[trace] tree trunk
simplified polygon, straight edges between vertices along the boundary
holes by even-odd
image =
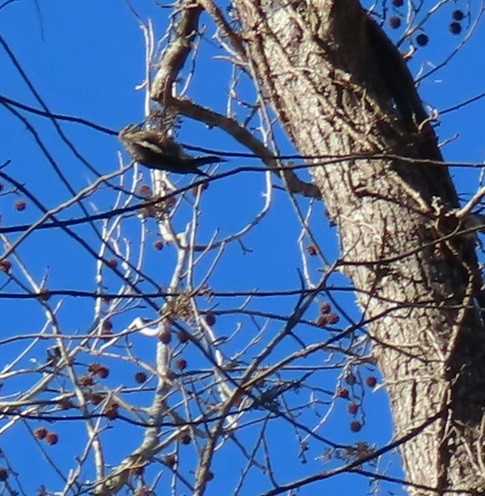
[[[485,457],[483,451],[485,376],[485,334],[479,308],[482,304],[481,281],[472,238],[457,235],[460,223],[453,211],[458,205],[457,196],[436,143],[436,139],[402,58],[383,32],[364,12],[357,0],[309,0],[305,2],[279,2],[275,0],[236,0],[236,6],[252,67],[262,91],[277,113],[283,126],[302,155],[343,157],[340,161],[326,166],[317,159],[310,160],[312,175],[325,201],[329,214],[338,226],[342,249],[339,267],[352,279],[362,308],[369,322],[367,328],[374,343],[374,353],[387,385],[395,426],[395,439],[403,439],[400,447],[411,495],[458,494],[461,490],[476,495],[485,491]]]

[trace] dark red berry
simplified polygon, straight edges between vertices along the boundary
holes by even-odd
[[[15,203],[15,209],[18,211],[24,211],[26,207],[26,202],[23,200],[17,200]]]
[[[109,376],[109,370],[108,368],[104,366],[100,366],[98,369],[97,368],[96,375],[103,379]]]
[[[325,327],[327,324],[328,326],[328,315],[322,314],[317,318],[315,322],[318,327]]]
[[[139,193],[142,197],[147,198],[151,197],[153,193],[151,188],[150,187],[146,185],[142,185],[139,189]]]
[[[0,260],[0,270],[7,273],[10,272],[12,264],[11,263],[9,260],[4,258]]]
[[[423,46],[427,45],[429,41],[429,37],[426,34],[422,33],[416,37],[416,42],[419,46]]]
[[[401,19],[397,16],[393,16],[389,18],[389,26],[394,29],[398,29],[401,25]]]
[[[456,22],[452,22],[449,28],[451,33],[455,35],[460,34],[462,30],[462,27],[460,23]]]
[[[170,467],[173,467],[177,462],[177,457],[175,453],[168,453],[170,454],[166,454],[163,458],[164,462]]]
[[[458,10],[453,11],[452,16],[453,19],[457,21],[461,21],[463,20],[465,16],[462,10],[456,9]]]
[[[135,381],[140,384],[146,382],[147,378],[147,374],[144,372],[140,372],[142,371],[135,373]]]
[[[337,392],[337,396],[341,397],[342,398],[349,398],[349,392],[347,388],[339,387],[338,386]]]
[[[366,379],[366,383],[368,386],[373,388],[377,384],[377,380],[375,376],[368,376]]]
[[[109,258],[111,259],[106,260],[106,264],[111,268],[116,268],[117,266],[117,260],[113,258]]]
[[[352,373],[348,373],[345,378],[345,380],[347,383],[347,384],[351,385],[355,384],[356,380],[356,378],[354,374]]]
[[[105,414],[108,419],[112,420],[118,417],[118,411],[119,407],[118,403],[114,402],[110,402],[105,408],[103,413]]]
[[[41,440],[45,438],[48,432],[48,430],[44,427],[39,427],[34,430],[34,435],[37,439]]]
[[[85,375],[80,377],[79,378],[79,383],[81,386],[88,387],[92,386],[96,383],[91,375]]]
[[[89,372],[102,378],[106,378],[109,374],[109,369],[105,366],[98,363],[90,363],[88,366],[88,370]]]
[[[164,344],[168,344],[171,342],[172,334],[171,336],[171,331],[168,329],[164,329],[159,335],[159,340]]]
[[[213,326],[216,322],[216,318],[213,312],[209,311],[208,311],[205,316],[206,323],[210,326]]]
[[[48,432],[45,437],[46,441],[49,445],[53,445],[57,444],[58,440],[58,434],[54,432]]]
[[[317,255],[317,250],[316,246],[312,244],[312,245],[307,246],[306,250],[307,250],[308,255],[313,256]]]
[[[361,422],[354,420],[356,421],[352,421],[350,425],[350,429],[354,432],[357,432],[361,430],[362,426]]]
[[[183,358],[178,358],[176,361],[176,367],[180,370],[182,371],[183,370],[187,367],[187,361]]]
[[[113,327],[113,326],[110,320],[105,320],[102,325],[103,331],[107,332],[112,331]]]
[[[47,301],[49,300],[51,295],[50,294],[48,289],[46,288],[41,288],[39,291],[38,295],[41,300],[43,301]]]
[[[190,434],[185,433],[180,435],[179,440],[182,444],[186,445],[190,444],[191,440],[191,438]]]

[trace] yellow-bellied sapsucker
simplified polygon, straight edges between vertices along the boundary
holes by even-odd
[[[141,164],[153,169],[163,170],[175,173],[185,174],[189,173],[208,176],[205,172],[202,171],[198,168],[203,165],[214,163],[224,162],[226,160],[216,155],[206,155],[197,157],[193,157],[185,153],[182,146],[169,137],[155,131],[143,131],[139,125],[128,125],[119,132],[119,137],[126,149],[133,159]]]
[[[368,15],[367,17],[366,30],[369,46],[373,53],[374,62],[379,70],[380,76],[385,83],[387,91],[387,95],[392,101],[399,116],[410,132],[420,126],[428,117],[417,91],[413,77],[409,70],[403,57],[396,46],[377,23]]]

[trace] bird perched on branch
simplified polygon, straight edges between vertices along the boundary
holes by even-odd
[[[139,125],[128,125],[121,130],[118,136],[133,159],[141,164],[153,169],[169,171],[175,173],[185,174],[189,173],[201,175],[208,177],[207,174],[199,169],[200,166],[214,163],[225,162],[225,159],[215,155],[206,155],[197,157],[193,157],[185,153],[182,146],[169,137],[155,131],[143,131]]]
[[[391,102],[402,124],[407,132],[416,135],[414,145],[419,152],[420,158],[438,161],[443,161],[436,136],[430,123],[430,119],[424,107],[415,85],[414,79],[407,66],[406,62],[397,48],[378,24],[367,15],[366,24],[366,31],[369,48],[372,54],[379,76],[384,84],[384,94]]]

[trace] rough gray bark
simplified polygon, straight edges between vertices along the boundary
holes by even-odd
[[[319,187],[331,217],[338,224],[342,247],[340,269],[353,278],[361,307],[372,322],[368,327],[375,344],[374,353],[386,381],[395,424],[395,438],[407,437],[400,446],[411,495],[459,494],[463,491],[476,495],[485,492],[485,458],[483,450],[485,380],[485,333],[478,308],[480,277],[474,253],[474,241],[460,236],[447,236],[459,225],[452,212],[459,202],[445,166],[423,160],[440,161],[441,157],[432,127],[423,120],[424,112],[414,90],[399,94],[390,79],[394,73],[383,70],[376,46],[392,52],[378,27],[371,24],[357,0],[314,0],[287,2],[272,0],[236,0],[235,4],[242,24],[242,33],[254,71],[264,94],[279,115],[282,124],[302,155],[355,156],[330,167],[317,166],[312,169],[315,184]],[[411,78],[406,70],[400,75],[404,87]]]

